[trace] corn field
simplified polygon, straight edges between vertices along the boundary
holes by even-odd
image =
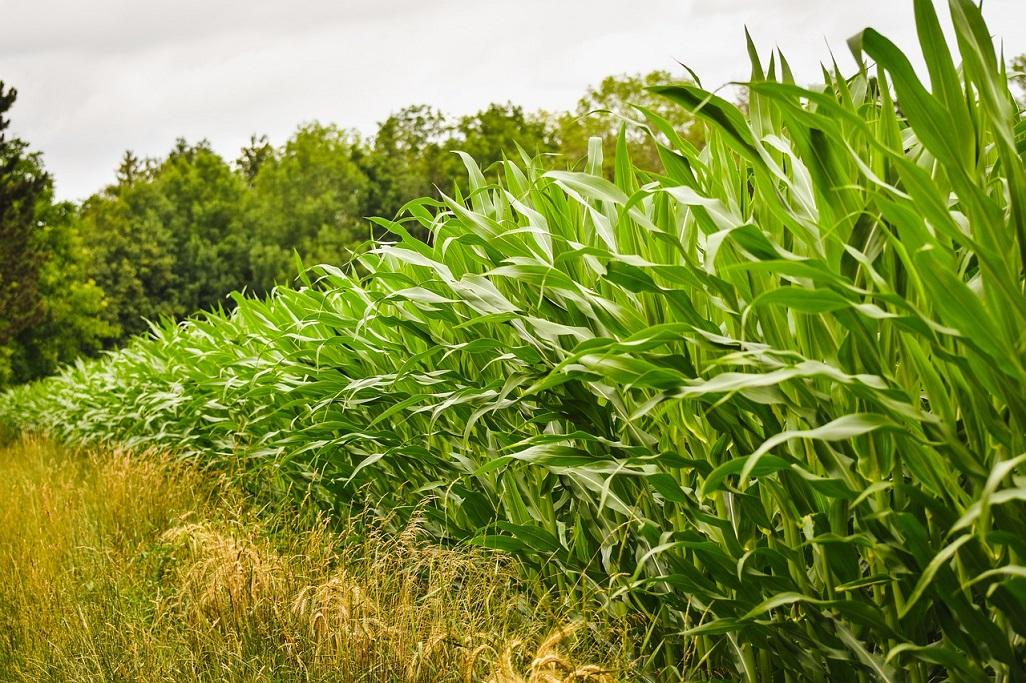
[[[930,0],[916,0],[917,30],[931,85],[923,85],[905,54],[872,29],[851,42],[861,68],[850,78],[828,68],[817,88],[796,86],[782,54],[765,61],[751,45],[752,75],[745,109],[691,84],[669,84],[657,90],[702,120],[709,143],[697,150],[650,110],[637,115],[658,142],[662,169],[638,169],[622,135],[611,180],[602,175],[602,149],[593,144],[584,169],[554,171],[552,162],[520,156],[483,171],[468,156],[466,190],[444,200],[411,200],[397,220],[374,219],[389,234],[345,265],[315,267],[296,288],[279,288],[265,301],[236,294],[232,311],[159,326],[126,348],[0,398],[0,421],[74,442],[105,442],[166,450],[212,463],[241,459],[283,487],[298,484],[332,508],[368,507],[393,515],[422,510],[431,536],[443,542],[477,544],[517,556],[530,580],[633,618],[641,667],[653,680],[852,681],[1026,681],[1026,168],[1026,131],[981,11],[969,0],[950,0],[960,67]],[[411,224],[430,232],[428,244],[412,238]]]

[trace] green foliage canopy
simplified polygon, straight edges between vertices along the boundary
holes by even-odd
[[[104,342],[118,334],[118,329],[106,322],[104,316],[108,303],[103,291],[89,276],[87,265],[88,256],[74,222],[74,208],[66,203],[55,203],[53,199],[53,180],[43,167],[40,153],[31,151],[26,141],[6,135],[10,120],[5,116],[16,100],[16,92],[0,83],[0,385],[25,381],[55,372],[59,366],[81,355],[96,352]]]

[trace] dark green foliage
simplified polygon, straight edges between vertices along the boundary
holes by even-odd
[[[29,151],[26,143],[16,138],[9,138],[7,131],[11,121],[5,116],[16,101],[17,91],[0,81],[0,346],[6,346],[13,337],[40,319],[43,312],[42,298],[39,292],[39,273],[46,256],[37,238],[37,234],[52,182],[41,166],[38,156]]]
[[[60,365],[71,361],[80,355],[98,350],[104,341],[116,335],[118,331],[103,321],[103,314],[107,305],[103,292],[89,277],[86,263],[87,255],[72,222],[74,211],[70,205],[53,203],[52,179],[44,169],[39,154],[31,151],[24,141],[6,136],[9,120],[4,116],[15,101],[16,92],[0,84],[0,387],[12,382],[22,382],[54,372]]]
[[[456,127],[458,136],[450,142],[449,149],[458,149],[470,155],[484,168],[503,159],[513,147],[514,141],[530,155],[558,151],[557,132],[551,122],[543,115],[526,115],[522,108],[511,103],[503,105],[493,104],[474,115],[462,117]]]
[[[412,105],[390,116],[380,124],[372,144],[362,156],[360,164],[368,179],[368,191],[365,217],[376,216],[395,218],[405,203],[414,197],[435,196],[444,191],[451,191],[456,178],[462,174],[462,164],[451,151],[452,125],[442,113],[424,105]],[[419,233],[419,237],[426,239],[427,233]]]
[[[180,141],[167,159],[154,170],[155,189],[160,201],[153,207],[157,219],[170,235],[175,269],[175,306],[177,315],[184,315],[225,302],[228,293],[246,281],[248,235],[239,210],[245,196],[245,184],[236,172],[204,143],[192,146]]]
[[[151,178],[152,168],[139,168],[127,156],[118,183],[101,194],[89,198],[79,210],[78,229],[89,248],[91,257],[90,274],[105,292],[110,304],[104,316],[108,323],[119,327],[126,336],[146,330],[147,321],[182,313],[176,306],[177,296],[173,238],[169,230],[161,221],[159,207],[163,200]]]
[[[22,382],[52,374],[61,366],[83,355],[93,355],[103,347],[104,343],[118,336],[119,328],[107,320],[106,313],[110,303],[103,290],[88,275],[89,265],[86,251],[73,221],[74,207],[64,202],[50,207],[48,218],[38,237],[47,257],[40,273],[39,288],[44,302],[42,318],[16,336],[12,345],[12,382]]]
[[[287,283],[295,277],[296,271],[293,253],[298,252],[307,262],[340,264],[348,262],[353,248],[370,236],[363,217],[369,181],[357,162],[360,141],[352,135],[336,127],[313,124],[301,128],[279,152],[266,155],[252,179],[252,188],[243,205],[244,224],[250,241],[249,264],[251,276],[241,281],[259,293],[265,292],[278,283]]]

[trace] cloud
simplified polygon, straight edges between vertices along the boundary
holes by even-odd
[[[192,0],[137,2],[129,0],[91,0],[87,2],[72,0],[38,0],[30,3],[20,3],[5,9],[4,28],[0,29],[0,58],[49,52],[70,52],[97,55],[129,55],[149,52],[170,45],[183,48],[212,41],[242,39],[251,41],[274,40],[332,26],[387,23],[395,13],[410,18],[448,4],[444,1],[431,4],[410,0],[326,2],[322,0],[293,0],[287,3],[276,0]]]
[[[37,0],[5,3],[0,28],[0,77],[19,88],[21,96],[13,114],[13,128],[43,152],[63,198],[82,198],[111,180],[120,154],[127,148],[141,155],[164,155],[178,136],[209,139],[219,152],[232,158],[251,133],[265,133],[280,143],[302,122],[316,119],[372,133],[376,122],[404,105],[423,102],[457,114],[472,112],[490,102],[512,100],[531,108],[570,108],[586,87],[608,74],[675,68],[677,59],[696,69],[708,88],[748,76],[743,29],[747,24],[761,52],[782,48],[800,80],[812,81],[833,50],[843,65],[851,66],[844,40],[870,23],[907,48],[915,45],[911,3],[892,0],[861,0],[855,3],[798,0],[502,0],[182,0]],[[989,0],[984,7],[992,28],[1003,35],[1009,54],[1026,51],[1026,4],[1018,0]]]

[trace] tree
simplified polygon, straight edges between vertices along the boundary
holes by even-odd
[[[1013,58],[1009,67],[1009,79],[1018,89],[1020,93],[1019,104],[1021,108],[1026,108],[1026,55],[1020,55]]]
[[[153,320],[181,314],[177,300],[177,283],[171,235],[161,221],[157,206],[162,200],[147,172],[121,177],[118,183],[85,201],[78,212],[77,229],[88,249],[89,257],[87,273],[105,292],[109,303],[102,313],[103,322],[119,329],[124,337],[146,330],[146,319]]]
[[[508,103],[490,105],[479,112],[464,116],[453,122],[440,112],[426,105],[416,105],[404,108],[381,123],[370,145],[362,157],[361,165],[369,181],[365,215],[393,218],[408,200],[425,196],[440,198],[442,193],[452,193],[455,185],[464,178],[466,170],[455,150],[467,152],[484,168],[502,159],[504,154],[516,154],[515,142],[532,154],[551,152],[556,149],[555,129],[544,115],[526,114],[521,107]],[[418,226],[412,226],[413,234],[428,239]]]
[[[37,237],[48,202],[53,179],[43,170],[38,154],[29,151],[27,143],[17,138],[9,137],[7,131],[11,122],[5,115],[9,112],[17,98],[17,91],[0,81],[0,346],[6,346],[19,333],[39,320],[43,313],[43,301],[39,289],[39,272],[45,261],[45,254]]]
[[[558,144],[556,132],[547,117],[541,114],[526,114],[519,105],[507,104],[493,104],[473,115],[462,117],[457,127],[458,137],[451,140],[454,149],[460,149],[474,158],[482,168],[501,160],[503,156],[517,153],[514,142],[533,155],[556,151]]]
[[[243,197],[249,191],[244,179],[204,142],[191,145],[180,139],[166,159],[141,162],[130,152],[125,153],[114,185],[83,203],[79,217],[80,229],[93,256],[89,272],[107,293],[110,303],[104,318],[128,335],[146,330],[147,320],[182,316],[221,305],[232,290],[243,287],[250,276],[249,258],[250,244],[242,220]]]
[[[600,137],[607,152],[605,159],[606,171],[611,174],[613,156],[610,152],[614,149],[620,128],[624,126],[633,159],[640,168],[657,170],[662,168],[654,143],[644,128],[631,122],[644,122],[644,115],[632,106],[639,105],[653,112],[671,124],[680,136],[698,146],[704,145],[704,130],[694,117],[681,107],[647,90],[651,86],[668,84],[675,80],[669,71],[658,70],[645,74],[620,75],[607,77],[596,87],[590,87],[578,102],[574,111],[558,115],[559,141],[560,150],[570,164],[579,164],[586,156],[589,137]]]
[[[240,155],[235,162],[236,166],[250,184],[256,175],[265,162],[274,158],[275,152],[266,135],[259,136],[251,135],[250,143],[240,151]]]
[[[54,373],[62,364],[70,362],[83,355],[92,355],[101,349],[106,341],[116,338],[120,331],[116,325],[106,320],[104,314],[108,304],[105,294],[98,284],[88,277],[88,255],[73,222],[75,207],[67,202],[51,206],[47,219],[38,237],[47,257],[40,271],[39,287],[44,303],[42,316],[35,324],[21,331],[12,343],[11,382],[23,382]]]
[[[103,290],[86,275],[87,256],[71,219],[74,208],[67,204],[54,204],[52,178],[43,168],[41,156],[20,139],[6,137],[10,121],[4,117],[16,100],[16,90],[7,88],[0,81],[0,386],[13,382],[24,382],[54,371],[60,364],[99,349],[105,339],[118,332],[100,317],[106,302]]]
[[[394,218],[405,203],[414,198],[428,196],[438,197],[441,192],[450,192],[455,178],[462,173],[462,163],[448,148],[454,127],[441,112],[426,105],[412,105],[399,111],[380,123],[377,132],[360,157],[360,165],[368,180],[364,207],[361,215]],[[426,240],[428,235],[417,226],[410,226],[414,233]]]
[[[339,128],[314,123],[301,127],[278,153],[266,158],[253,178],[252,189],[246,200],[245,223],[252,240],[249,253],[250,283],[256,292],[265,292],[276,284],[291,281],[296,276],[293,253],[298,252],[306,262],[341,265],[349,261],[352,249],[370,235],[363,213],[368,193],[368,179],[360,165],[362,151],[361,142],[354,134]]]
[[[159,201],[155,204],[156,216],[171,238],[176,285],[175,306],[177,315],[187,315],[195,311],[213,308],[225,302],[228,294],[246,283],[249,277],[249,239],[243,223],[241,211],[248,189],[243,179],[204,140],[192,146],[180,139],[168,157],[153,170],[152,179]]]
[[[366,206],[367,215],[393,217],[402,205],[414,197],[434,195],[437,187],[446,190],[451,182],[451,173],[455,166],[446,145],[453,127],[442,113],[425,105],[413,105],[400,110],[381,123],[363,159],[362,165],[369,182]]]

